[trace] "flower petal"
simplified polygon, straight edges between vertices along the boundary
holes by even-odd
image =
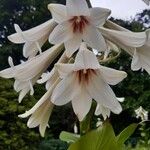
[[[22,34],[19,33],[21,32],[18,32],[9,36],[8,35],[8,39],[12,42],[17,44],[24,43],[25,43],[25,42],[27,38],[30,41],[37,41],[42,37],[45,35],[46,35],[52,31],[56,25],[56,21],[55,23],[53,19],[50,20],[38,26],[28,30],[22,32]],[[26,39],[24,39],[24,37],[26,37]],[[24,36],[22,36],[23,34]]]
[[[132,61],[131,65],[131,69],[134,71],[136,71],[142,68],[142,65],[140,60],[140,56],[138,54],[136,50],[135,50]]]
[[[111,30],[106,28],[102,28],[101,26],[100,30],[104,36],[105,36],[111,40],[109,41],[115,40],[122,43],[127,46],[134,47],[140,47],[144,45],[146,41],[146,36],[145,32],[142,32],[138,33],[132,32],[121,31]]]
[[[18,102],[21,103],[26,94],[30,91],[30,90],[29,86],[28,88],[26,88],[21,91],[20,91],[19,95]]]
[[[84,0],[66,0],[67,14],[69,16],[89,16],[90,14],[90,12],[86,1]]]
[[[73,35],[72,34],[71,28],[68,22],[64,22],[64,23],[57,25],[50,35],[49,38],[49,42],[53,44],[58,44],[63,43],[72,38]]]
[[[87,26],[84,33],[83,34],[83,40],[88,43],[88,45],[94,49],[101,51],[105,51],[107,48],[105,41],[102,35],[97,28],[91,25],[90,25],[88,26]]]
[[[90,11],[90,15],[91,23],[97,26],[101,26],[104,25],[105,22],[109,15],[110,15],[111,11],[111,10],[103,8],[95,7],[96,8],[91,8]]]
[[[100,74],[107,83],[111,85],[116,85],[117,84],[125,78],[127,77],[127,73],[123,71],[119,71],[114,69],[102,66],[100,66],[99,71]]]
[[[67,104],[69,102],[73,99],[75,95],[77,95],[80,89],[80,87],[75,83],[77,83],[74,76],[72,75],[74,74],[71,74],[69,75],[58,83],[58,84],[54,90],[51,98],[52,103],[54,103],[54,104],[59,106]]]
[[[82,88],[79,94],[80,95],[78,95],[75,97],[74,98],[72,101],[72,105],[75,113],[77,116],[80,122],[81,121],[82,121],[88,113],[91,107],[92,101],[91,97],[89,95],[85,89],[83,88]]]
[[[91,97],[97,101],[97,103],[98,103],[104,106],[105,107],[109,108],[110,110],[116,114],[119,114],[122,110],[121,106],[118,101],[114,93],[108,84],[104,82],[102,78],[99,76],[95,76],[95,79],[94,77],[92,81],[87,87],[87,89]]]
[[[102,114],[102,115],[105,121],[107,118],[108,117],[110,117],[110,109],[107,108],[99,104],[97,104],[96,111],[95,110],[95,115],[97,115],[97,116],[101,114]]]
[[[35,107],[33,107],[28,111],[27,111],[23,114],[19,115],[20,118],[25,118],[29,116],[35,112],[46,100],[49,100],[50,102],[50,97],[52,93],[52,88],[50,88],[43,96],[34,106]]]
[[[60,77],[61,78],[63,79],[64,78],[69,75],[69,74],[73,72],[74,66],[73,64],[66,64],[58,63],[55,65],[57,70],[58,70]]]
[[[86,45],[85,47],[81,46],[79,51],[76,57],[75,62],[75,67],[74,69],[75,71],[85,69],[98,69],[99,67],[99,63],[94,53],[90,51],[86,48]]]
[[[48,8],[50,11],[54,20],[58,23],[61,23],[67,20],[67,15],[66,6],[59,4],[50,4],[49,3]]]
[[[72,36],[74,37],[70,39],[64,43],[66,50],[66,55],[69,57],[71,57],[73,53],[77,51],[79,48],[82,41],[81,36]]]
[[[107,20],[105,24],[105,28],[106,27],[113,30],[123,31],[127,32],[131,32],[131,31],[113,22],[109,20]]]

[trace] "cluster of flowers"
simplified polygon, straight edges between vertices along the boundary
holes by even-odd
[[[104,52],[104,57],[101,59],[106,59],[112,50],[118,51],[118,49],[123,49],[133,57],[131,66],[132,70],[145,69],[150,75],[150,30],[146,30],[145,32],[138,33],[134,33],[108,20],[107,19],[111,12],[109,9],[101,8],[89,8],[85,0],[66,0],[66,5],[54,4],[49,4],[48,7],[52,15],[52,19],[36,27],[26,31],[22,31],[19,26],[15,24],[16,33],[8,37],[9,40],[17,44],[24,43],[23,52],[24,57],[28,58],[27,61],[15,66],[11,57],[8,60],[11,67],[0,72],[0,76],[6,78],[15,78],[14,88],[19,94],[19,102],[21,102],[24,97],[29,91],[32,96],[34,93],[34,87],[35,83],[46,83],[46,87],[47,91],[41,99],[37,102],[33,108],[18,117],[25,118],[30,116],[27,125],[31,128],[39,126],[40,133],[43,137],[54,105],[63,105],[71,101],[72,102],[73,110],[81,122],[90,110],[93,98],[97,103],[97,107],[95,112],[96,116],[102,114],[105,119],[110,116],[111,111],[116,114],[118,114],[123,110],[119,102],[121,100],[117,98],[109,85],[116,85],[127,76],[126,72],[113,69],[100,65],[96,55],[92,50],[95,49],[100,52]],[[49,73],[47,69],[49,66],[63,51],[62,55],[53,69]],[[48,39],[50,43],[55,45],[53,47],[43,52],[41,48]]]

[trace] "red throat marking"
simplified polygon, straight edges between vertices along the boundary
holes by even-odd
[[[91,80],[93,75],[97,75],[97,74],[96,70],[92,69],[85,69],[87,70],[82,70],[76,71],[76,76],[79,84],[85,83],[88,84],[90,80]]]
[[[89,23],[88,19],[84,16],[74,16],[74,17],[69,20],[69,21],[72,25],[73,31],[73,33],[83,33],[83,32],[85,28]]]

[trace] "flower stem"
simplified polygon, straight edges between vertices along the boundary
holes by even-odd
[[[90,8],[92,8],[92,4],[91,4],[90,0],[86,0],[89,7]]]

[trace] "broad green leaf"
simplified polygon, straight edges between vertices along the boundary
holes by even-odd
[[[130,125],[126,128],[117,136],[117,140],[119,144],[124,144],[124,143],[134,132],[138,125],[138,124],[133,123],[133,124]]]
[[[118,146],[116,137],[115,136],[114,131],[110,123],[106,122],[102,126],[97,129],[90,132],[83,136],[75,143],[70,146],[68,150],[121,150]]]
[[[75,134],[63,131],[62,131],[59,138],[63,141],[64,141],[68,143],[73,143],[77,141],[80,137],[80,135]]]

